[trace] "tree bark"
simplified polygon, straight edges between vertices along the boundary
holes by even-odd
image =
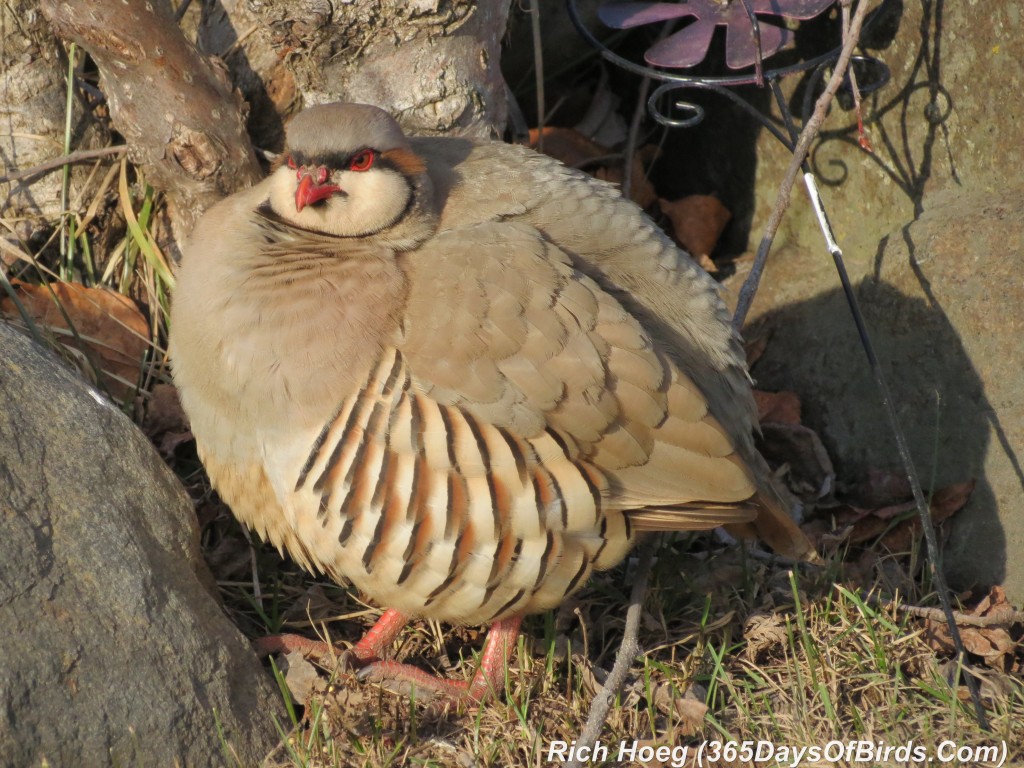
[[[184,37],[173,18],[167,0],[91,0],[87,5],[63,0],[42,0],[41,7],[58,34],[80,44],[91,54],[100,71],[113,126],[125,136],[131,159],[142,167],[152,185],[166,193],[176,238],[180,239],[189,232],[200,214],[219,198],[255,181],[262,175],[244,125],[245,103],[233,89],[223,68],[203,56]]]
[[[221,53],[233,46],[227,59],[237,85],[255,106],[270,102],[281,116],[309,105],[334,101],[354,101],[376,104],[394,115],[408,132],[420,134],[446,134],[485,137],[502,134],[506,117],[505,83],[500,70],[500,44],[507,22],[510,0],[362,0],[344,3],[324,0],[262,0],[256,4],[241,0],[213,0],[199,29],[199,45],[205,51]],[[274,146],[274,125],[255,131],[266,147]],[[245,73],[248,68],[260,75],[257,84]]]
[[[59,54],[59,45],[46,21],[35,10],[36,0],[8,0],[0,6],[0,178],[33,168],[64,154],[64,140],[67,88],[67,63]],[[49,172],[0,183],[0,214],[12,227],[14,237],[26,242],[45,237],[52,228],[52,221],[62,213],[62,173],[53,169]],[[108,137],[100,124],[85,113],[76,98],[72,103],[71,139],[73,148],[78,149],[101,145]],[[76,198],[87,172],[80,166],[72,173],[70,197]],[[9,238],[12,234],[5,229],[0,234]]]

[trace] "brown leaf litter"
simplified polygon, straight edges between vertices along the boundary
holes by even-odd
[[[969,653],[980,657],[985,665],[997,671],[1018,673],[1024,671],[1024,616],[1009,603],[1002,587],[994,586],[972,609],[955,616],[964,646]],[[953,655],[955,651],[948,624],[936,611],[929,611],[924,623],[925,640],[938,654]],[[984,626],[971,626],[976,623]],[[979,622],[970,622],[977,618]]]
[[[624,162],[620,152],[595,142],[572,128],[547,126],[541,131],[532,128],[529,133],[530,148],[539,149],[539,139],[543,134],[543,152],[569,166],[587,171],[599,179],[621,186],[624,178]],[[642,208],[649,208],[658,198],[653,186],[645,172],[645,168],[657,156],[657,149],[647,144],[633,153],[630,198]]]
[[[670,220],[674,237],[707,271],[714,272],[716,268],[710,257],[728,223],[732,217],[732,213],[716,197],[708,195],[690,195],[675,201],[670,201],[659,198],[658,202],[661,210]]]
[[[52,335],[77,363],[88,379],[104,388],[116,401],[123,402],[135,392],[141,369],[149,344],[149,323],[136,303],[124,295],[102,288],[89,288],[77,283],[55,282],[47,286],[39,286],[16,280],[12,281],[18,300],[32,321],[42,333]],[[26,325],[14,301],[7,295],[0,298],[0,314],[9,321],[22,327]]]

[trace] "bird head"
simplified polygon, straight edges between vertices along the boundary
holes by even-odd
[[[286,147],[281,160],[271,175],[267,205],[277,218],[302,229],[339,237],[363,237],[384,232],[398,225],[424,203],[416,197],[426,194],[426,165],[412,149],[408,140],[395,120],[383,110],[369,105],[336,103],[311,107],[298,114],[288,125]]]

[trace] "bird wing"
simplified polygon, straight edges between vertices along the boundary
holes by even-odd
[[[488,221],[521,221],[533,226],[568,255],[574,265],[620,301],[679,367],[701,388],[711,411],[737,443],[738,450],[751,465],[758,459],[751,435],[757,417],[739,337],[731,328],[728,311],[718,295],[718,285],[612,185],[521,146],[491,142],[473,146],[464,140],[441,138],[416,138],[413,146],[427,161],[438,198],[443,202],[440,229],[454,229]]]
[[[474,422],[498,429],[514,444],[528,445],[525,462],[555,468],[554,483],[564,493],[577,474],[582,493],[598,492],[603,507],[626,510],[637,527],[655,530],[707,528],[750,520],[757,513],[746,502],[756,491],[751,475],[722,426],[709,414],[706,398],[617,299],[572,265],[570,257],[531,226],[521,222],[493,221],[441,232],[423,247],[403,257],[410,291],[397,345],[418,393]]]
[[[425,138],[414,140],[416,149],[427,159],[437,192],[444,202],[441,229],[488,221],[517,220],[531,225],[568,254],[574,266],[615,297],[630,314],[637,319],[679,371],[685,371],[753,475],[759,490],[755,502],[759,514],[752,525],[733,532],[749,534],[752,530],[778,552],[794,559],[814,559],[813,547],[793,521],[786,501],[753,442],[756,414],[739,336],[731,330],[727,311],[711,278],[680,251],[648,217],[644,216],[612,186],[525,148],[497,143],[472,146],[462,140]]]

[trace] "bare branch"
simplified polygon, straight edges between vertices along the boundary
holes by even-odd
[[[1007,627],[1017,624],[1024,624],[1024,611],[1009,609],[987,616],[980,616],[954,611],[952,616],[958,626],[979,628],[998,627]],[[947,616],[942,608],[911,605],[889,600],[877,595],[869,595],[868,601],[882,606],[891,607],[898,612],[937,623],[947,624]]]
[[[646,592],[648,579],[653,563],[657,539],[651,537],[641,545],[638,555],[638,561],[625,622],[624,636],[620,645],[613,667],[600,691],[594,696],[585,726],[576,743],[580,747],[593,747],[597,742],[613,701],[621,689],[635,658],[641,650],[638,639],[643,600]],[[580,768],[580,761],[574,760],[569,762],[567,768]]]
[[[40,7],[60,35],[81,45],[91,54],[102,73],[113,125],[126,139],[131,159],[142,167],[153,186],[165,192],[174,210],[175,234],[180,238],[189,232],[200,214],[218,199],[257,180],[262,175],[244,125],[245,102],[232,90],[224,69],[199,54],[178,29],[166,0],[94,0],[86,5],[59,0],[42,0]]]
[[[124,144],[97,149],[87,150],[81,150],[57,157],[35,166],[22,170],[14,170],[6,176],[0,176],[0,184],[19,181],[50,171],[58,169],[65,165],[113,156],[119,156],[128,150]]]
[[[862,0],[854,15],[832,75],[824,91],[818,99],[813,113],[801,132],[780,188],[762,238],[754,264],[741,289],[733,322],[733,328],[741,329],[756,293],[767,257],[784,215],[789,205],[792,188],[805,161],[811,145],[817,136],[833,99],[844,79],[852,54],[858,43],[863,22],[871,5],[868,0]]]

